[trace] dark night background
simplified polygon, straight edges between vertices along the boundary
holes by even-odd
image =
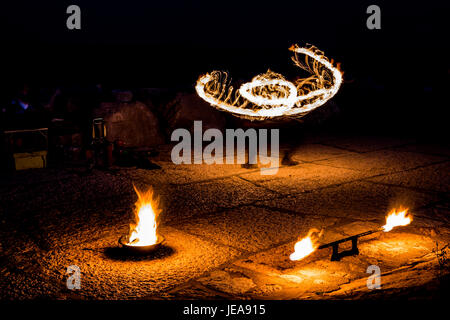
[[[446,129],[448,103],[443,98],[448,88],[448,2],[429,1],[417,3],[409,1],[274,1],[270,2],[254,1],[54,1],[18,1],[2,4],[0,30],[2,47],[1,70],[4,93],[25,82],[42,86],[110,84],[114,88],[141,87],[178,87],[192,89],[199,74],[213,70],[229,70],[234,79],[249,79],[268,68],[287,75],[295,70],[290,61],[290,53],[287,49],[293,44],[313,44],[325,52],[326,56],[341,63],[346,81],[335,98],[343,111],[342,126],[355,126],[377,128],[380,132],[401,130],[442,136]],[[71,4],[80,5],[82,13],[82,30],[67,30],[66,25],[66,7]],[[381,30],[367,30],[366,25],[366,7],[372,3],[381,6]]]
[[[269,299],[290,299],[292,311],[305,313],[300,300],[319,299],[328,300],[333,317],[339,313],[335,300],[377,302],[364,309],[377,310],[381,301],[402,312],[418,307],[432,315],[437,306],[448,306],[450,227],[449,59],[448,28],[450,1],[426,1],[260,0],[256,1],[96,0],[45,1],[11,0],[0,4],[0,298],[1,308],[14,300],[42,306],[46,316],[58,310],[43,303],[52,300],[85,313],[86,304],[77,309],[73,303],[126,299],[134,305],[117,304],[128,313],[143,305],[149,320],[156,304],[141,304],[142,300],[183,300],[185,306],[196,300],[232,299],[254,305],[268,303],[266,319],[291,310],[285,305],[271,306]],[[229,71],[236,83],[246,82],[269,68],[291,80],[304,75],[292,64],[289,46],[313,44],[341,66],[345,81],[332,101],[300,119],[279,119],[251,122],[214,109],[196,95],[194,87],[199,75],[216,70]],[[170,138],[175,128],[191,129],[195,120],[202,120],[203,128],[280,128],[279,164],[274,175],[264,173],[261,153],[258,164],[175,164],[171,157],[174,143]],[[137,189],[155,191],[159,232],[167,242],[147,247],[146,255],[138,257],[118,245],[118,240],[127,235],[136,219],[134,207]],[[351,238],[353,250],[348,240],[339,247],[341,262],[329,261],[338,246],[312,254],[303,261],[289,261],[297,241],[316,228],[325,231],[318,243]],[[368,230],[378,231],[387,213],[394,209],[410,209],[414,222],[391,233],[377,233],[357,241]],[[374,3],[381,7],[381,30],[366,29],[367,7]],[[66,8],[74,3],[81,7],[81,30],[68,30]],[[368,280],[382,276],[382,290],[366,290],[367,264],[380,267]],[[81,268],[81,290],[68,287],[68,265]],[[163,304],[160,311],[183,317],[181,306]],[[436,305],[428,306],[417,302],[422,299],[436,299]],[[101,303],[117,317],[117,306]],[[17,305],[16,310],[31,310]]]

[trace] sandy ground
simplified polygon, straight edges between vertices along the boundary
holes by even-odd
[[[298,165],[280,168],[276,175],[262,176],[259,169],[245,169],[237,165],[174,165],[170,160],[168,146],[154,160],[162,169],[114,168],[89,172],[75,168],[30,170],[2,177],[0,187],[1,268],[0,299],[213,299],[222,298],[245,299],[313,299],[432,298],[439,297],[448,285],[449,266],[438,262],[437,254],[450,242],[450,147],[419,142],[413,140],[376,137],[342,137],[313,138],[298,149],[294,157]],[[120,236],[127,233],[136,196],[132,183],[142,188],[152,186],[161,198],[162,218],[160,231],[166,239],[164,246],[152,256],[130,257],[118,249],[117,242]],[[338,261],[330,261],[330,249],[318,250],[302,261],[290,262],[289,257],[299,236],[305,236],[311,227],[324,229],[323,243],[381,226],[389,210],[399,206],[408,207],[414,218],[412,225],[360,239],[359,255],[345,257]],[[66,286],[69,265],[77,265],[81,271],[81,290],[69,290]],[[367,267],[377,265],[381,271],[381,289],[371,290],[367,288]]]

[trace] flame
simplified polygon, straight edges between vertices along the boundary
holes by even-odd
[[[394,227],[400,226],[404,226],[410,224],[412,220],[412,217],[407,213],[408,209],[406,209],[402,211],[397,212],[395,208],[386,218],[386,224],[381,228],[383,228],[385,232],[391,231]]]
[[[300,260],[306,257],[316,250],[319,245],[318,240],[322,234],[324,232],[314,228],[309,231],[307,236],[296,243],[294,247],[294,251],[295,252],[290,255],[290,260],[295,261]],[[317,235],[313,236],[314,233],[317,233]]]
[[[342,74],[339,69],[339,63],[336,68],[325,56],[322,52],[313,46],[305,49],[296,45],[289,49],[295,54],[292,59],[295,65],[310,73],[309,77],[292,82],[288,81],[281,75],[269,70],[264,74],[254,77],[251,82],[245,83],[236,92],[231,85],[226,72],[214,71],[199,77],[196,86],[196,90],[199,96],[217,109],[227,111],[236,116],[252,120],[262,120],[267,118],[286,117],[302,117],[312,110],[324,104],[336,94],[342,82]],[[305,55],[305,61],[301,63],[297,54]]]
[[[148,246],[157,243],[158,239],[158,232],[157,234],[159,210],[157,208],[157,200],[153,200],[153,191],[151,188],[143,192],[139,191],[133,184],[134,189],[138,195],[138,199],[134,206],[136,206],[134,212],[135,214],[136,224],[130,224],[130,233],[128,245],[137,246]]]

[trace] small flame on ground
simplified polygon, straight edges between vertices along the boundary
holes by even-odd
[[[319,245],[318,240],[324,232],[314,228],[309,231],[307,236],[296,243],[294,247],[294,252],[290,256],[290,260],[295,261],[300,260],[308,256],[317,249]]]
[[[411,223],[412,219],[411,215],[408,214],[408,209],[406,209],[402,211],[398,211],[398,213],[395,208],[386,218],[386,224],[381,228],[383,228],[385,232],[391,231],[394,227],[407,225]]]
[[[159,213],[157,200],[153,200],[153,191],[151,188],[146,191],[140,191],[133,185],[134,189],[138,195],[138,199],[135,205],[135,214],[136,224],[130,224],[130,233],[129,240],[127,244],[133,246],[146,246],[155,244],[158,240],[158,235],[157,231],[158,225],[158,219]]]

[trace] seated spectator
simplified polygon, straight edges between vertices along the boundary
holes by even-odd
[[[2,125],[3,129],[22,129],[46,127],[45,114],[38,105],[33,102],[31,96],[29,88],[25,85],[10,101],[6,106],[2,108]]]

